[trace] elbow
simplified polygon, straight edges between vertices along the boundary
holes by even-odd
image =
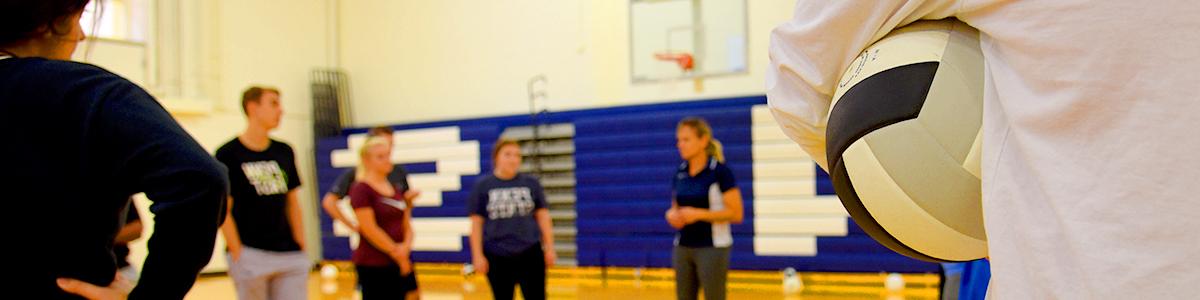
[[[740,211],[739,211],[735,213],[730,221],[730,223],[735,224],[742,224],[744,220],[744,214]]]
[[[223,201],[228,194],[230,189],[230,185],[228,175],[228,170],[222,163],[218,162],[214,159],[211,159],[212,163],[203,170],[203,174],[204,182],[209,183],[212,190],[220,194],[220,197]]]
[[[230,188],[230,184],[226,167],[214,159],[214,164],[204,172],[203,181],[208,184],[208,193],[213,204],[211,207],[215,208],[215,212],[217,216],[216,223],[218,227],[224,224],[231,213],[232,206],[229,199]]]
[[[333,195],[329,194],[327,194],[322,200],[321,204],[324,209],[328,212],[331,212],[336,210],[336,199]]]
[[[130,240],[136,240],[142,237],[144,229],[143,224],[139,221],[134,223],[130,224],[131,229]]]
[[[201,222],[212,225],[214,229],[224,223],[229,210],[228,199],[230,185],[225,166],[214,159],[209,159],[165,175],[161,178],[168,183],[163,185],[172,187],[146,191],[147,197],[156,202],[149,208],[153,213],[159,216],[171,215],[170,219],[183,217],[188,220],[180,222]]]
[[[199,164],[193,169],[191,177],[197,185],[193,188],[199,193],[196,195],[204,195],[195,199],[199,200],[203,199],[205,205],[211,204],[211,207],[219,208],[222,215],[226,213],[228,209],[227,205],[230,188],[227,168],[222,164],[211,158],[211,163],[207,164]]]

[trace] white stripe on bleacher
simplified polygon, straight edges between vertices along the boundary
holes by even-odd
[[[755,124],[752,128],[752,141],[756,143],[759,142],[786,141],[791,141],[777,124],[772,123],[770,124]]]
[[[780,179],[754,179],[754,189],[755,197],[762,196],[785,196],[808,197],[816,196],[815,182],[811,178],[806,180]]]
[[[418,251],[440,251],[457,252],[463,250],[462,235],[452,234],[418,234],[413,237],[413,250]]]
[[[438,173],[470,174],[477,174],[481,171],[480,163],[478,157],[473,159],[454,159],[440,160],[436,162],[436,166]]]
[[[460,131],[458,127],[440,127],[436,128],[418,129],[397,131],[393,133],[393,139],[396,147],[403,148],[413,146],[421,146],[431,144],[443,144],[456,143],[459,141]],[[364,143],[367,138],[367,134],[362,133],[358,134],[353,134],[347,137],[349,149],[357,149]]]
[[[755,105],[752,109],[752,124],[756,125],[765,124],[769,124],[773,125],[778,126],[768,106],[766,105]]]
[[[332,150],[330,154],[331,160],[331,165],[334,167],[339,168],[356,167],[359,161],[359,156],[356,150],[344,149]]]
[[[765,217],[780,216],[807,217],[811,216],[826,217],[848,217],[848,214],[839,200],[835,197],[815,197],[817,198],[799,199],[792,198],[775,200],[759,199],[754,202],[754,210],[755,216],[761,216]]]
[[[451,144],[460,142],[460,128],[456,126],[452,127],[446,127],[406,130],[397,131],[393,133],[393,138],[395,142],[395,146],[399,148],[404,148],[417,146],[418,147],[430,144]]]
[[[435,190],[444,191],[461,190],[461,177],[456,174],[441,174],[424,173],[420,174],[411,174],[408,176],[410,185],[415,189],[422,190]]]
[[[810,156],[786,136],[775,121],[767,105],[756,105],[752,110],[753,203],[754,215],[754,247],[756,255],[771,256],[817,256],[816,236],[844,236],[848,234],[847,214],[836,196],[816,196],[816,167]]]
[[[756,236],[754,239],[754,250],[756,255],[765,256],[813,256],[817,255],[816,236]]]
[[[410,163],[429,162],[437,160],[454,159],[478,159],[480,152],[479,143],[476,141],[465,141],[452,144],[432,144],[421,147],[406,148],[398,147],[393,150],[391,157],[394,163]]]
[[[752,156],[755,160],[762,159],[793,159],[797,161],[811,161],[811,157],[796,144],[789,140],[784,141],[776,141],[756,143],[752,146]]]
[[[412,227],[416,229],[420,228],[422,233],[435,234],[452,234],[467,235],[469,232],[470,222],[468,218],[464,217],[442,217],[434,218],[414,218],[412,221]]]
[[[466,218],[453,217],[455,218],[414,218],[412,222],[412,226],[414,230],[414,250],[423,251],[445,251],[456,252],[462,250],[462,237],[469,235],[470,220]]]
[[[465,141],[461,142],[436,144],[426,144],[422,146],[395,147],[391,155],[393,163],[403,164],[410,163],[433,162],[440,160],[447,160],[451,159],[462,160],[466,160],[473,159],[478,160],[479,156],[479,143],[476,141]],[[358,147],[348,149],[341,149],[332,151],[332,156],[331,161],[333,166],[338,168],[353,167],[357,165],[359,160]]]
[[[415,207],[437,207],[442,205],[442,194],[439,192],[428,192],[421,188],[417,188],[414,184],[413,187],[415,189],[421,190],[421,195],[412,202]],[[410,186],[412,183],[410,180]]]
[[[756,236],[760,234],[773,235],[805,235],[828,236],[844,236],[848,234],[847,221],[847,217],[831,216],[826,216],[822,217],[814,216],[798,217],[800,216],[769,216],[757,217],[756,215],[754,226]]]
[[[815,167],[811,161],[789,161],[785,160],[775,161],[763,161],[755,160],[753,168],[753,176],[755,180],[764,179],[778,179],[809,180],[814,179],[816,175]]]

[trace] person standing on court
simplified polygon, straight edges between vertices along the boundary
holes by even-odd
[[[99,67],[69,61],[78,43],[86,38],[79,20],[89,0],[0,0],[0,134],[5,141],[0,154],[6,161],[0,185],[6,192],[6,208],[16,213],[2,221],[9,241],[19,241],[20,256],[6,262],[8,267],[21,273],[5,279],[5,286],[14,287],[21,298],[42,299],[116,298],[145,299],[180,299],[191,289],[200,270],[210,261],[227,189],[225,169],[200,146],[152,96],[132,82]],[[149,209],[157,216],[153,234],[148,241],[150,251],[143,265],[144,277],[132,290],[118,275],[112,248],[131,195],[143,191],[154,204]]]
[[[411,259],[413,232],[411,224],[413,202],[419,195],[419,191],[397,184],[388,178],[394,167],[390,160],[392,145],[390,138],[375,136],[369,138],[360,149],[360,162],[356,179],[349,192],[355,215],[360,224],[360,232],[368,244],[356,248],[352,256],[364,300],[381,299],[419,299],[419,294],[415,271]]]
[[[478,179],[471,190],[467,207],[472,226],[469,237],[473,264],[477,272],[486,274],[495,299],[513,299],[516,285],[520,285],[525,300],[546,299],[546,269],[554,265],[556,258],[551,220],[543,189],[536,178],[518,173],[522,161],[520,145],[514,141],[501,139],[496,142],[492,154],[494,168],[492,173]]]
[[[721,145],[712,135],[712,129],[704,119],[691,117],[683,120],[677,125],[677,147],[684,162],[679,166],[673,181],[673,199],[671,208],[665,213],[665,218],[672,227],[678,230],[673,253],[673,263],[676,274],[677,299],[697,299],[699,291],[703,288],[705,299],[714,300],[726,299],[726,285],[732,242],[730,223],[739,224],[743,221],[742,198],[731,170],[725,165]]]
[[[357,171],[354,167],[343,172],[336,180],[334,184],[325,195],[321,203],[324,210],[334,220],[348,227],[354,232],[351,236],[351,248],[357,248],[359,241],[359,230],[357,222],[353,221],[345,215],[339,207],[338,201],[347,197],[351,186],[357,181],[356,175]],[[388,181],[404,190],[409,189],[408,175],[407,171],[399,164],[393,166],[391,172],[387,175]],[[393,131],[390,127],[384,126],[370,128],[367,133],[368,139],[378,137],[386,141],[389,145],[393,144]]]
[[[305,252],[305,244],[298,188],[301,184],[293,150],[288,144],[271,139],[267,133],[279,126],[283,113],[279,90],[271,88],[252,87],[243,92],[242,107],[247,118],[247,128],[242,134],[220,147],[216,152],[215,157],[228,167],[231,187],[227,217],[222,229],[228,248],[229,275],[233,280],[240,300],[274,299],[307,299],[307,282],[312,263]]]

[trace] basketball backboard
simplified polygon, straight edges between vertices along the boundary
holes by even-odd
[[[630,5],[631,76],[633,83],[689,78],[708,77],[728,74],[743,73],[747,71],[746,1],[742,0],[631,0]]]

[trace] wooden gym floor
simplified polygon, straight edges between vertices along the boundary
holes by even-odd
[[[938,300],[938,274],[904,274],[905,288],[899,291],[888,291],[883,284],[886,274],[854,273],[801,273],[804,289],[799,293],[785,294],[782,287],[782,273],[759,271],[732,271],[729,278],[728,299],[923,299]],[[629,268],[606,268],[555,268],[550,271],[547,290],[550,299],[674,299],[673,271],[669,269],[655,269],[637,270]],[[457,300],[492,299],[485,277],[479,275],[461,276],[462,265],[448,264],[418,264],[417,269],[422,300]],[[337,261],[340,271],[335,279],[323,279],[317,271],[312,273],[308,286],[310,299],[357,300],[354,291],[355,280],[352,264]],[[231,279],[223,275],[205,275],[200,278],[186,299],[192,300],[237,299]]]

